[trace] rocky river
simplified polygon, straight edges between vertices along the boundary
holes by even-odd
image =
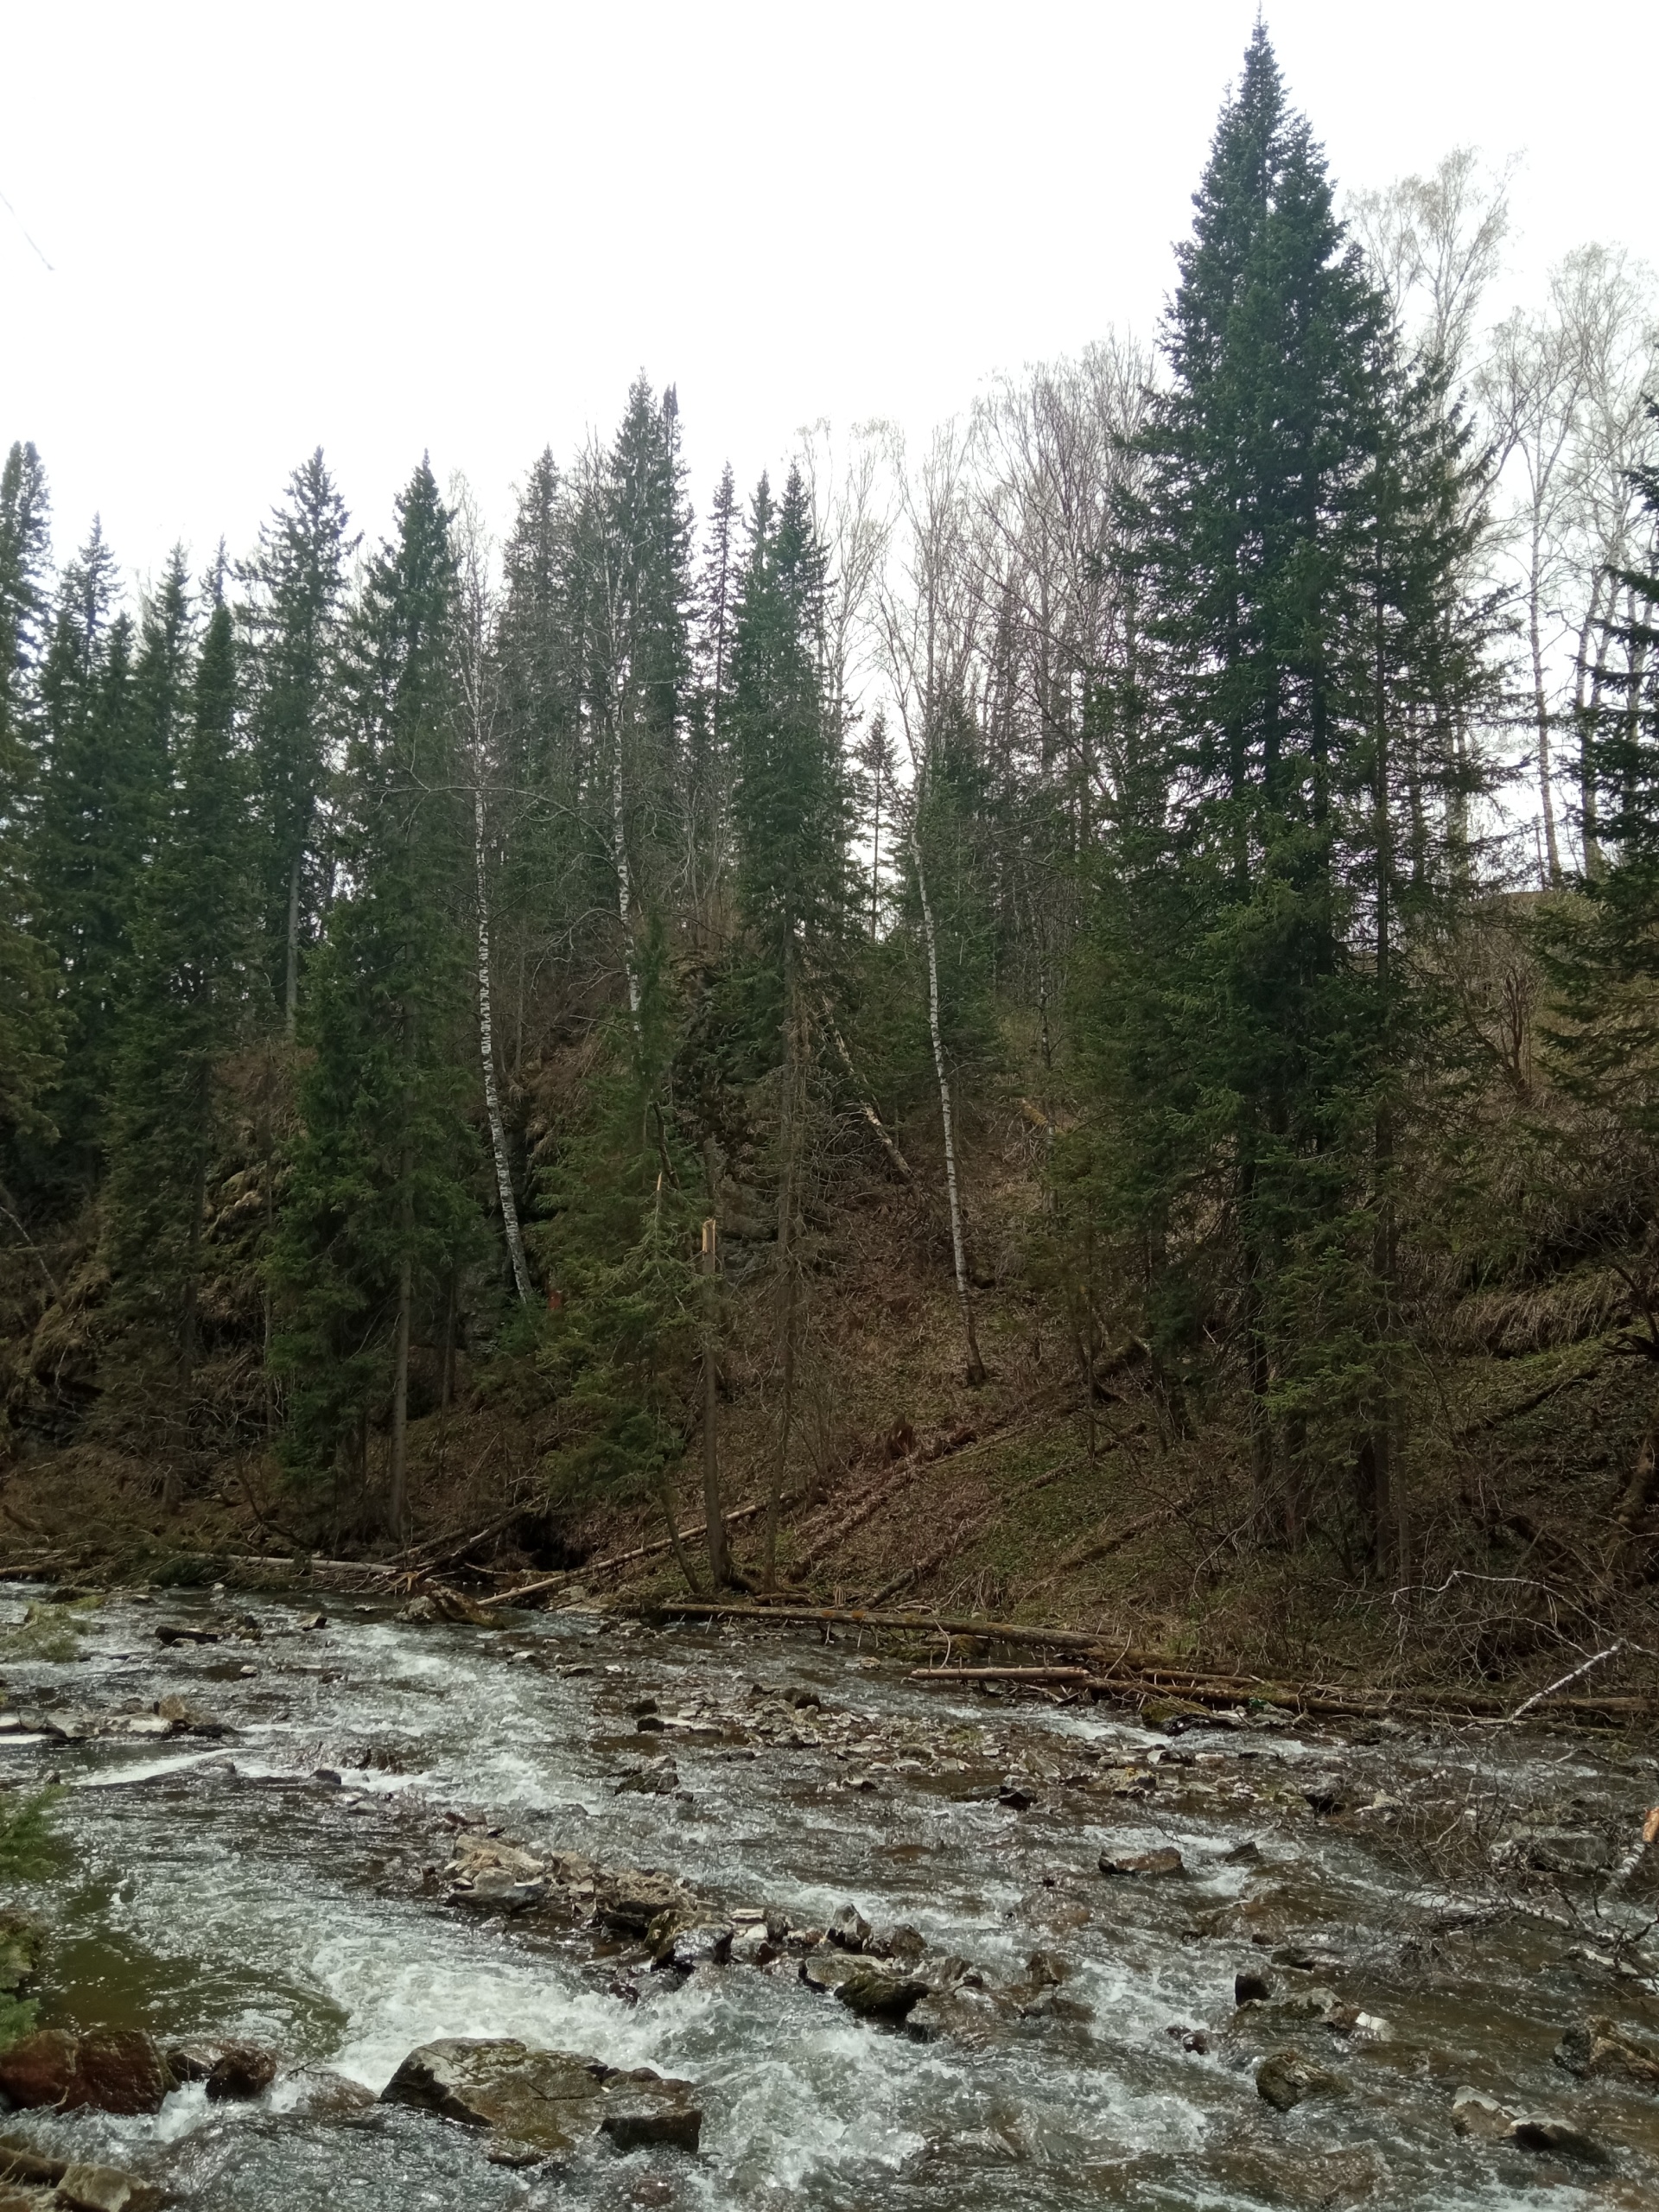
[[[29,2150],[0,2205],[176,2202],[207,2212],[474,2212],[498,2207],[819,2208],[833,2212],[1014,2212],[1014,2208],[1645,2207],[1659,2203],[1659,2024],[1639,1937],[1659,1907],[1642,1822],[1659,1796],[1654,1754],[1616,1739],[1466,1727],[1307,1726],[1268,1707],[1217,1716],[907,1680],[910,1662],[814,1632],[659,1629],[578,1608],[480,1629],[362,1600],[158,1591],[81,1604],[0,1591],[0,1780],[60,1783],[61,1871],[6,1899],[46,1923],[35,2066],[91,2081],[111,2050],[130,2094],[69,2095],[0,2058],[0,2139]]]

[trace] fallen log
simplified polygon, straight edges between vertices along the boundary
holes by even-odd
[[[922,1668],[911,1670],[906,1679],[912,1681],[1007,1681],[1040,1685],[1065,1683],[1087,1685],[1093,1680],[1087,1668],[1001,1667]]]
[[[495,1593],[478,1601],[486,1607],[512,1605],[575,1581],[585,1581],[595,1576],[643,1560],[665,1554],[672,1548],[674,1539],[664,1537],[578,1567],[561,1571]],[[766,1501],[759,1501],[726,1512],[722,1516],[727,1529],[766,1510]],[[706,1522],[700,1520],[677,1530],[678,1541],[683,1544],[708,1537]]]

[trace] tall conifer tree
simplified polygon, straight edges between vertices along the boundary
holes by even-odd
[[[348,743],[340,799],[338,857],[341,889],[330,911],[303,1036],[315,1050],[301,1097],[303,1127],[273,1267],[286,1310],[276,1358],[288,1379],[289,1452],[298,1465],[324,1471],[340,1460],[366,1476],[369,1423],[385,1408],[388,1430],[384,1516],[395,1534],[406,1522],[410,1363],[413,1332],[477,1237],[476,1143],[465,1111],[471,1091],[469,893],[473,857],[464,771],[457,754],[453,632],[456,570],[447,514],[424,461],[397,503],[397,532],[371,563],[346,642],[341,683]]]
[[[35,898],[29,878],[28,831],[39,781],[39,663],[48,605],[46,570],[49,548],[49,502],[43,469],[34,445],[13,444],[0,471],[0,1140],[25,1129],[43,1135],[51,1128],[38,1103],[57,1071],[60,1037],[52,961],[39,935]]]

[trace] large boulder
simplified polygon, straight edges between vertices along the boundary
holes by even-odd
[[[63,2030],[47,2030],[29,2036],[0,2054],[0,2092],[14,2107],[54,2107],[67,2110],[91,2108],[128,2116],[156,2112],[178,2082],[154,2037],[137,2031],[96,2031],[79,2037]]]
[[[423,2109],[493,2133],[492,2156],[533,2153],[543,2158],[563,2158],[601,2133],[624,2148],[656,2141],[696,2150],[702,2120],[690,2083],[657,2076],[648,2069],[620,2070],[589,2056],[536,2049],[510,2038],[446,2038],[419,2047],[405,2057],[382,2094],[383,2101]]]
[[[921,1980],[881,1971],[868,1961],[858,1960],[852,1973],[842,1979],[835,1990],[836,1999],[858,2018],[895,2024],[903,2022],[920,2001],[930,1994],[929,1986]]]
[[[275,2080],[278,2063],[276,2052],[254,2042],[233,2039],[194,2041],[170,2046],[166,2052],[167,2063],[179,2082],[202,2082],[209,2101],[247,2101],[259,2097]]]

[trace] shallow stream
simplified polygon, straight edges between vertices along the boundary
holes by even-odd
[[[1649,2026],[1659,2016],[1643,1990],[1571,1954],[1600,1940],[1582,1884],[1504,1885],[1484,1874],[1507,1822],[1624,1832],[1659,1796],[1655,1760],[1579,1738],[1302,1731],[1257,1722],[1169,1738],[1113,1708],[911,1684],[903,1664],[804,1635],[650,1630],[588,1612],[518,1618],[500,1631],[407,1623],[359,1600],[315,1603],[164,1592],[76,1613],[31,1656],[26,1590],[0,1592],[6,1700],[15,1713],[48,1713],[68,1739],[22,1727],[0,1737],[0,1779],[60,1779],[68,1872],[25,1897],[54,1929],[43,1976],[45,2023],[251,2037],[380,2089],[409,2050],[438,2036],[503,2036],[690,2079],[705,2113],[701,2153],[595,2152],[560,2174],[492,2165],[468,2129],[387,2106],[351,2118],[299,2115],[283,2083],[247,2106],[179,2090],[154,2120],[12,2113],[6,2133],[155,2175],[200,2212],[678,2205],[856,2212],[1013,2212],[1013,2208],[1554,2207],[1659,2205],[1659,2094],[1573,2079],[1551,2061],[1564,2027],[1599,2013]],[[800,1980],[798,1956],[661,1973],[632,1945],[550,1910],[490,1914],[454,1899],[444,1870],[458,1835],[493,1829],[531,1850],[673,1872],[732,1912],[759,1907],[820,1929],[846,1904],[924,1938],[923,1980],[949,1955],[976,1970],[932,2039],[863,2023]],[[1459,2138],[1451,2101],[1465,2082],[1522,2111],[1569,2119],[1605,2149],[1605,2165]],[[1255,2062],[1290,2044],[1340,2082],[1282,2114],[1256,2094]],[[222,1738],[131,1733],[169,1695],[225,1726]],[[1174,1846],[1184,1866],[1174,1877],[1103,1876],[1100,1855]],[[1238,1973],[1261,1971],[1288,2012],[1234,2010]],[[219,1643],[162,1644],[155,1631],[176,1624],[222,1629]],[[1294,2009],[1310,1987],[1341,2000],[1335,2026]],[[1404,1847],[1433,1827],[1439,1856]]]

